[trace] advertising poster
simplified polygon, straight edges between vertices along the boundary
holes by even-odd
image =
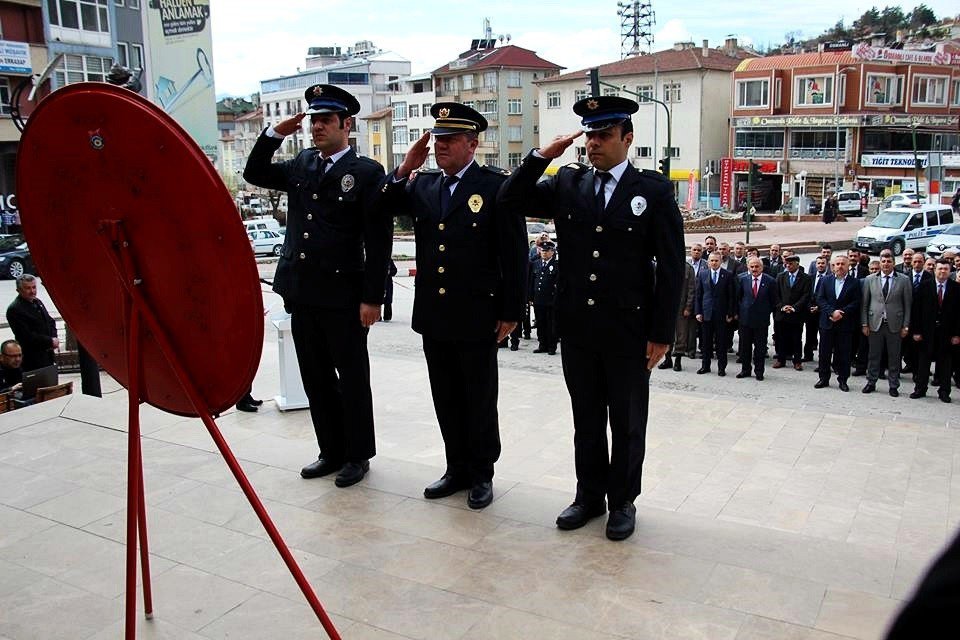
[[[144,12],[144,35],[147,60],[147,85],[148,97],[179,123],[193,138],[212,162],[216,161],[218,134],[216,116],[216,103],[212,65],[212,36],[210,18],[210,0],[149,0]]]
[[[732,159],[727,157],[721,159],[721,179],[720,202],[721,207],[727,209],[731,207],[732,175]]]

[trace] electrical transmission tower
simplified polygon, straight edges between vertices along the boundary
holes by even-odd
[[[648,51],[653,45],[653,27],[655,23],[655,15],[652,9],[652,2],[621,2],[616,3],[618,8],[617,14],[621,19],[621,59],[641,54],[641,42],[645,42]]]

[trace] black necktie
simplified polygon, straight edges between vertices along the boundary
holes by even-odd
[[[595,174],[600,181],[599,188],[596,193],[596,203],[598,212],[603,212],[606,206],[605,189],[606,182],[611,178],[610,172],[596,171]]]
[[[324,158],[321,163],[320,168],[321,176],[325,174],[333,164],[333,160],[330,158]]]
[[[442,182],[440,198],[441,213],[446,213],[451,197],[451,191],[450,187],[456,183],[459,179],[455,174],[451,176],[445,176]]]
[[[918,273],[916,273],[914,278],[914,282],[913,285],[915,289],[919,286],[921,277],[922,274]]]
[[[889,292],[889,276],[885,275],[884,278],[884,283],[882,289],[883,297],[885,301],[887,297]]]

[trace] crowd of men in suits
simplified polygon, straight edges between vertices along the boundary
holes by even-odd
[[[687,259],[673,348],[659,368],[682,371],[682,357],[693,358],[700,343],[700,375],[711,373],[715,359],[717,376],[725,376],[735,334],[739,336],[736,360],[741,366],[736,378],[764,379],[770,326],[774,326],[772,369],[790,366],[799,371],[817,355],[817,389],[828,388],[833,373],[840,391],[849,391],[850,376],[866,376],[862,393],[874,393],[881,377],[886,377],[889,396],[898,397],[902,373],[913,373],[913,400],[926,396],[930,382],[930,365],[934,365],[933,384],[941,401],[949,403],[952,383],[960,387],[960,257],[947,252],[938,260],[907,248],[899,265],[891,251],[884,250],[877,260],[852,248],[844,255],[834,254],[830,245],[823,245],[820,253],[805,270],[796,254],[773,243],[766,257],[739,241],[732,247],[708,235],[702,244],[694,244]]]

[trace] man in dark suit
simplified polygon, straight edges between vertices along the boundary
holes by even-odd
[[[820,389],[828,386],[832,367],[836,367],[839,390],[846,392],[850,390],[847,383],[850,373],[851,335],[859,328],[861,297],[860,280],[849,275],[849,260],[847,256],[838,255],[833,258],[833,275],[827,276],[821,284],[818,296],[818,305],[820,312],[819,380],[814,387]]]
[[[54,350],[60,347],[55,322],[37,296],[37,278],[30,274],[24,274],[17,279],[16,287],[18,295],[8,307],[6,313],[7,321],[23,352],[22,371],[30,371],[54,364]]]
[[[391,221],[380,214],[375,204],[384,170],[377,162],[357,156],[348,141],[360,105],[354,96],[336,86],[319,84],[309,87],[304,93],[308,109],[263,131],[248,158],[243,177],[251,184],[288,193],[287,231],[273,285],[291,316],[292,330],[301,376],[320,450],[319,458],[301,469],[303,478],[315,478],[339,471],[334,484],[344,488],[362,480],[376,451],[367,339],[369,328],[379,319],[385,292],[385,267],[391,251]],[[272,163],[270,158],[282,147],[284,137],[299,132],[307,114],[314,146],[302,151],[291,160]]]
[[[886,248],[880,255],[880,271],[864,279],[862,285],[861,329],[868,342],[869,355],[868,360],[867,383],[862,390],[863,394],[873,392],[880,374],[882,354],[887,353],[887,365],[888,393],[893,397],[899,397],[902,340],[907,336],[911,321],[913,288],[907,276],[895,272],[893,253]]]
[[[740,350],[741,372],[737,374],[737,378],[745,378],[751,375],[750,367],[752,362],[756,379],[761,382],[764,378],[764,367],[767,348],[768,332],[771,314],[778,306],[776,282],[770,275],[763,273],[763,262],[756,258],[751,258],[747,263],[748,272],[737,276],[735,284],[736,314],[739,321],[740,337]]]
[[[810,305],[812,288],[810,276],[801,272],[799,255],[791,255],[785,259],[786,270],[777,277],[778,302],[774,315],[775,339],[775,356],[773,368],[783,368],[788,358],[792,360],[794,369],[798,371],[803,370],[802,334]]]
[[[960,283],[950,277],[951,263],[946,259],[939,259],[936,264],[934,278],[921,283],[915,294],[914,316],[911,321],[913,329],[913,339],[918,345],[918,368],[914,376],[915,390],[909,396],[914,399],[924,397],[927,390],[930,362],[935,361],[935,377],[939,383],[938,394],[940,401],[950,403],[953,347],[960,345]]]
[[[747,269],[746,265],[740,262],[730,251],[730,247],[727,242],[720,243],[721,264],[721,268],[728,270],[731,273],[735,274],[745,273]]]
[[[926,257],[923,252],[917,251],[911,256],[911,268],[905,272],[909,277],[913,291],[912,296],[914,308],[919,303],[918,290],[922,284],[933,279],[933,275],[924,269]],[[913,338],[915,332],[912,328],[907,337],[903,339],[902,348],[903,359],[905,364],[901,373],[917,373],[918,350],[924,345],[920,345],[918,341]],[[918,317],[916,307],[911,314],[914,318]],[[927,373],[929,377],[929,368]]]
[[[455,102],[435,103],[431,109],[436,125],[411,146],[402,163],[383,183],[385,215],[411,215],[414,220],[417,267],[412,329],[421,334],[435,410],[445,448],[446,468],[441,478],[424,489],[425,498],[438,499],[468,488],[467,505],[479,510],[492,503],[494,467],[501,450],[497,409],[498,386],[497,345],[513,331],[523,314],[526,264],[528,260],[523,212],[498,205],[496,197],[507,175],[504,170],[479,165],[474,158],[481,133],[488,123],[475,109]],[[413,172],[427,160],[432,133],[438,170]]]
[[[773,243],[769,249],[769,256],[763,258],[763,271],[775,278],[785,269],[784,261],[781,255],[781,245]]]
[[[555,246],[553,242],[543,242],[541,258],[532,266],[528,290],[535,312],[538,343],[538,348],[532,352],[555,355],[558,341],[555,330],[554,311],[559,273],[559,264],[554,255]]]
[[[820,315],[817,300],[820,285],[828,273],[829,260],[821,255],[813,262],[809,274],[811,281],[809,305],[806,310],[807,312],[805,322],[804,362],[810,362],[814,360],[813,352],[818,349],[818,340]]]
[[[23,371],[22,366],[22,349],[16,340],[5,340],[0,345],[0,393],[9,392],[15,392],[20,390],[22,382]]]
[[[832,245],[824,243],[820,248],[820,254],[817,258],[823,257],[828,271],[831,263],[832,253]],[[811,262],[807,271],[810,275],[816,270],[816,259]]]
[[[636,516],[634,501],[640,492],[649,394],[649,371],[665,356],[674,335],[683,271],[684,255],[682,221],[670,181],[657,172],[636,170],[627,158],[634,138],[630,115],[640,108],[634,101],[614,96],[584,98],[572,107],[581,118],[582,132],[555,139],[552,143],[531,153],[503,186],[502,202],[525,215],[554,218],[564,253],[557,304],[563,369],[573,411],[577,492],[573,503],[558,516],[556,523],[560,529],[576,529],[606,512],[604,497],[610,510],[605,533],[610,540],[622,540],[634,533]],[[558,157],[585,131],[587,155],[593,167],[572,163],[560,168],[556,175],[537,182],[552,158]],[[607,425],[608,415],[612,440],[608,454]]]
[[[724,376],[727,363],[727,346],[735,308],[734,275],[720,267],[721,258],[719,253],[711,253],[708,259],[709,268],[701,271],[697,279],[694,303],[695,317],[700,324],[703,336],[701,368],[696,373],[703,374],[710,372],[712,359],[716,355],[719,376]]]
[[[690,249],[690,256],[685,260],[693,267],[695,278],[699,273],[700,271],[708,268],[707,261],[703,256],[703,246],[699,243],[694,243]]]
[[[853,376],[862,376],[866,375],[869,346],[867,338],[860,332],[856,330],[851,337],[851,363]],[[848,256],[850,263],[849,276],[862,280],[870,275],[869,266],[869,256],[856,249],[848,249]]]
[[[896,265],[895,270],[899,273],[909,276],[912,269],[912,257],[915,252],[912,248],[906,247],[903,252],[902,255],[901,263]]]

